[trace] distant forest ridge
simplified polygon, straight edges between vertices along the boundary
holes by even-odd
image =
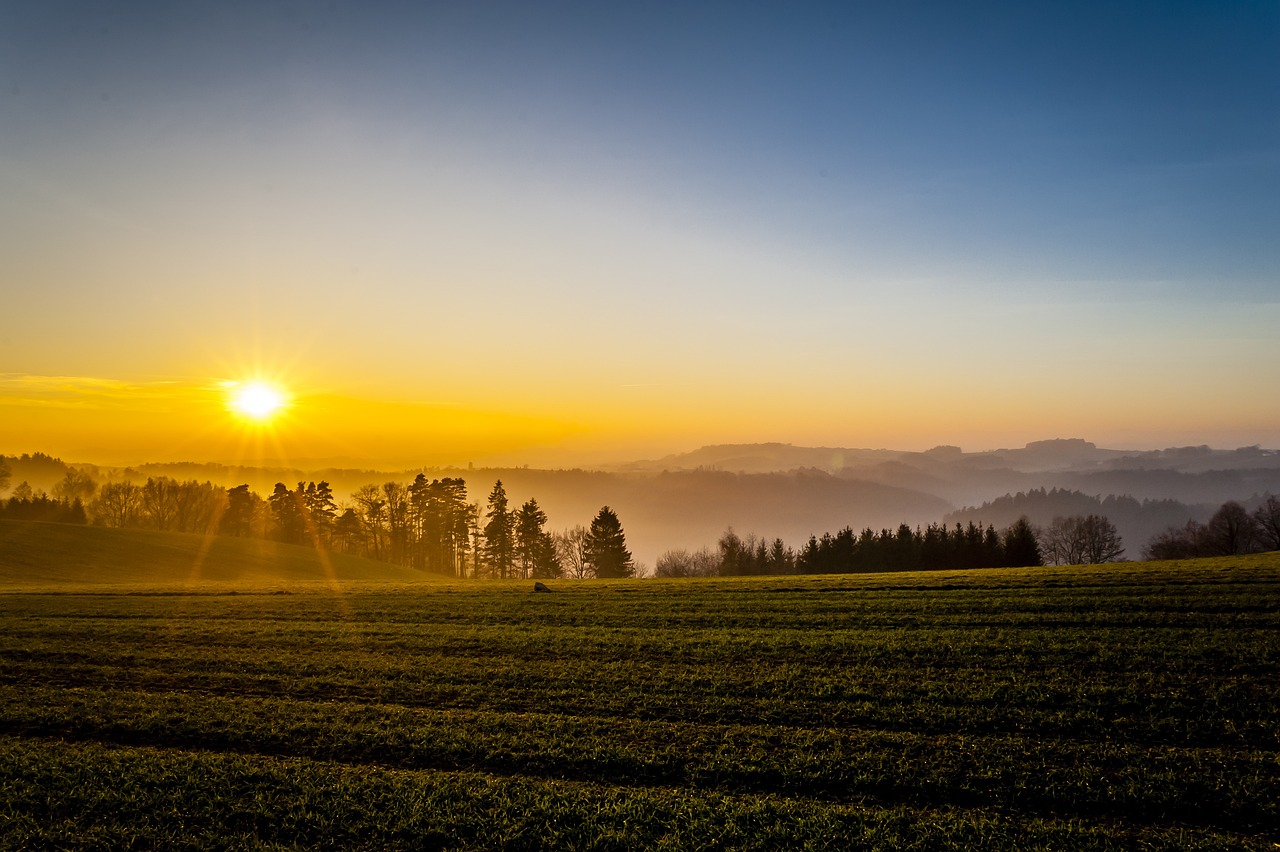
[[[1018,448],[966,452],[957,446],[945,445],[922,451],[794,446],[784,443],[708,445],[690,452],[616,466],[617,470],[662,470],[713,469],[743,473],[780,472],[807,467],[834,473],[890,462],[914,463],[925,469],[961,465],[971,468],[1006,468],[1024,471],[1042,471],[1056,469],[1131,470],[1151,469],[1196,472],[1227,468],[1280,467],[1280,449],[1265,449],[1257,445],[1232,449],[1217,449],[1204,445],[1135,451],[1101,448],[1089,441],[1073,438],[1035,441]]]
[[[626,524],[627,540],[638,562],[653,566],[658,556],[672,548],[696,549],[716,543],[727,528],[800,547],[811,537],[842,530],[921,528],[937,522],[988,525],[1003,530],[1022,513],[1040,527],[1063,515],[1104,514],[1116,525],[1133,559],[1146,540],[1170,527],[1205,521],[1227,500],[1254,507],[1265,494],[1280,494],[1280,451],[1258,447],[1227,449],[1194,446],[1142,451],[1110,450],[1081,439],[1035,441],[1022,448],[976,452],[945,446],[922,452],[801,447],[781,443],[707,446],[686,454],[597,470],[513,468],[427,468],[393,471],[346,468],[270,468],[198,462],[153,463],[127,468],[64,461],[42,453],[2,457],[10,472],[7,495],[25,481],[33,490],[51,493],[72,467],[100,482],[131,480],[140,483],[151,477],[210,481],[228,488],[247,482],[253,490],[269,495],[276,482],[329,481],[339,502],[366,483],[409,482],[417,474],[464,479],[480,490],[501,478],[516,506],[535,496],[554,529],[581,523],[605,504],[615,508]]]
[[[1139,500],[1133,497],[1109,495],[1105,497],[1084,494],[1079,491],[1041,488],[1011,495],[1007,494],[976,507],[967,507],[945,515],[945,524],[986,524],[1003,528],[1024,517],[1037,527],[1048,527],[1055,518],[1096,514],[1107,518],[1115,525],[1130,558],[1135,558],[1143,545],[1157,535],[1172,527],[1181,527],[1189,521],[1206,522],[1219,506],[1202,504],[1190,505],[1174,500]],[[1260,496],[1248,501],[1252,510],[1263,502]]]

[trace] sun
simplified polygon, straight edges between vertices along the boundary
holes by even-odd
[[[277,387],[262,381],[228,383],[228,406],[231,411],[246,419],[261,423],[267,423],[287,405],[287,395]]]

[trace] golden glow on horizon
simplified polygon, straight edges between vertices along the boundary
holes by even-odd
[[[1004,383],[961,383],[942,376],[928,383],[900,383],[894,373],[862,375],[857,394],[833,394],[809,385],[775,386],[768,406],[728,382],[699,381],[593,385],[590,397],[578,396],[573,386],[529,383],[490,391],[503,404],[485,405],[485,394],[469,397],[453,388],[375,388],[330,380],[322,387],[298,368],[255,358],[220,364],[199,378],[0,374],[0,453],[47,452],[71,462],[130,465],[159,460],[172,461],[405,468],[423,465],[496,464],[573,467],[656,458],[709,444],[781,441],[802,446],[923,450],[939,444],[956,444],[971,452],[1064,436],[1078,436],[1105,447],[1145,449],[1206,443],[1215,446],[1275,445],[1274,405],[1265,395],[1229,400],[1221,389],[1221,403],[1187,410],[1180,383],[1164,395],[1155,379],[1145,378],[1150,391],[1142,406],[1133,406],[1131,385],[1143,377],[1133,370],[1120,381],[1091,381],[1096,406],[1083,410],[1058,393],[1063,384],[1015,377],[1020,393],[1008,394]],[[1211,378],[1211,364],[1201,368],[1206,388]]]
[[[268,422],[287,405],[287,395],[275,386],[262,381],[252,381],[247,383],[233,382],[227,383],[227,400],[228,408],[241,418],[264,424]]]

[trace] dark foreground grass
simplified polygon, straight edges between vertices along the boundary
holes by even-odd
[[[1078,569],[693,582],[559,583],[553,595],[532,595],[525,586],[450,586],[278,595],[0,594],[0,844],[10,848],[348,848],[1275,849],[1280,826],[1280,562],[1257,558]]]
[[[204,590],[254,586],[260,589],[274,585],[420,582],[427,579],[421,571],[342,553],[331,553],[270,540],[172,532],[0,519],[0,589],[60,589],[129,584],[157,588]]]

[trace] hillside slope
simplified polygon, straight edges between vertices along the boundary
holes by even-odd
[[[309,548],[263,540],[226,537],[205,537],[189,534],[22,521],[0,520],[0,589],[31,588],[67,585],[106,584],[254,586],[290,584],[417,582],[434,579],[420,571],[339,553],[321,553]]]

